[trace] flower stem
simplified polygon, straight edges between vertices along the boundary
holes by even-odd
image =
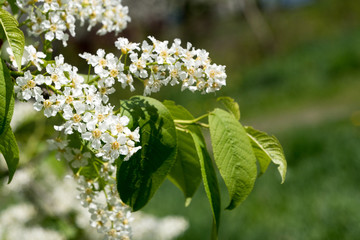
[[[191,120],[175,119],[174,118],[174,123],[177,124],[187,124],[185,125],[197,124],[203,126],[203,125],[208,127],[208,124],[206,124],[198,122],[199,121],[204,118],[207,117],[208,117],[209,113],[205,114],[197,118]]]

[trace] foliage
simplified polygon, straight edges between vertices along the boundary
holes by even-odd
[[[268,166],[271,161],[278,165],[278,170],[280,174],[282,179],[282,184],[285,180],[287,165],[282,148],[277,139],[273,136],[269,136],[265,133],[254,129],[251,127],[246,127],[246,131],[249,137],[254,151],[259,161],[260,169],[261,174],[265,172]]]
[[[0,35],[2,40],[6,40],[9,44],[10,48],[14,55],[17,66],[20,67],[21,65],[21,59],[23,54],[25,42],[24,35],[22,31],[18,28],[18,23],[17,21],[10,13],[3,9],[0,9],[0,17],[1,31],[1,35]]]
[[[137,129],[135,128],[140,127],[141,142],[141,150],[132,156],[131,161],[125,161],[118,164],[117,179],[117,185],[121,199],[135,211],[141,209],[150,199],[169,173],[176,160],[177,146],[175,126],[170,113],[162,103],[152,98],[139,96],[140,97],[133,97],[129,100],[125,101],[121,104],[123,111],[127,111],[127,115],[130,115],[132,120],[130,128]]]
[[[168,41],[160,41],[150,36],[150,42],[133,43],[120,36],[114,44],[119,51],[118,56],[100,49],[95,54],[85,53],[79,55],[89,63],[89,74],[81,75],[76,67],[66,63],[62,55],[52,57],[52,42],[59,39],[66,47],[69,35],[74,36],[77,17],[82,24],[88,19],[89,30],[97,23],[104,24],[98,32],[101,36],[108,32],[120,32],[129,20],[126,7],[113,0],[96,2],[104,10],[96,20],[89,12],[88,6],[76,2],[59,1],[52,5],[47,2],[37,4],[18,1],[17,6],[22,13],[30,16],[23,23],[30,32],[43,40],[41,52],[32,45],[24,46],[24,36],[18,26],[17,21],[7,10],[1,9],[0,18],[3,39],[8,41],[10,62],[2,62],[0,70],[0,149],[7,163],[11,182],[19,160],[19,152],[14,135],[9,125],[14,105],[14,90],[18,100],[23,101],[33,100],[35,110],[42,111],[47,118],[56,117],[61,121],[60,125],[53,125],[59,136],[49,141],[51,146],[59,151],[67,162],[78,184],[80,203],[91,212],[91,225],[111,239],[128,239],[130,235],[130,210],[137,211],[146,205],[167,177],[184,193],[187,206],[202,180],[210,204],[213,217],[212,239],[217,239],[220,222],[221,200],[216,168],[218,168],[230,195],[229,210],[234,209],[250,194],[257,176],[257,158],[263,174],[271,161],[278,165],[283,182],[286,174],[286,162],[280,144],[276,139],[252,128],[244,128],[240,122],[240,112],[238,104],[230,97],[218,98],[228,111],[217,108],[196,118],[185,108],[169,101],[161,102],[153,98],[142,96],[134,96],[127,100],[122,98],[118,110],[109,100],[109,95],[115,92],[115,83],[134,91],[134,80],[144,84],[144,96],[157,92],[164,86],[181,84],[182,90],[199,91],[203,93],[213,93],[226,85],[225,67],[211,62],[207,51],[193,48],[189,42],[185,48],[181,47],[181,42],[178,38],[168,48]],[[213,162],[202,133],[203,129],[209,129],[214,155]],[[5,9],[8,3],[13,11],[18,10],[12,1],[3,3]],[[118,19],[108,12],[115,13],[123,18]],[[101,202],[101,193],[105,199],[105,204]]]
[[[215,161],[228,189],[230,197],[230,202],[227,209],[231,210],[240,204],[249,194],[252,190],[256,177],[257,170],[256,167],[256,159],[248,137],[243,127],[232,115],[225,111],[220,109],[215,109],[209,117],[209,125],[213,148]]]
[[[15,137],[11,129],[10,124],[14,107],[13,82],[11,81],[9,71],[5,65],[3,60],[0,65],[0,124],[0,151],[3,155],[5,159],[8,166],[9,172],[9,183],[11,182],[19,161],[19,152]]]
[[[198,156],[197,149],[194,145],[195,143],[192,136],[188,133],[177,130],[176,132],[177,136],[178,151],[176,161],[169,174],[168,177],[184,194],[186,201],[185,205],[188,206],[201,181],[200,161]],[[163,104],[167,107],[171,114],[174,119],[187,120],[192,120],[195,118],[185,108],[180,105],[176,105],[173,101],[166,100]],[[197,136],[201,137],[203,140],[201,129],[199,126],[191,125],[187,127],[191,132]]]

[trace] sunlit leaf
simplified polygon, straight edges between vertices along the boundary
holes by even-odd
[[[259,162],[261,174],[265,172],[271,160],[273,163],[278,165],[278,170],[280,174],[282,179],[282,184],[285,180],[287,167],[287,163],[280,143],[274,136],[270,136],[263,132],[256,130],[251,127],[245,127],[247,133],[251,141],[255,155]]]
[[[235,100],[229,97],[224,96],[222,97],[217,98],[217,101],[219,101],[224,105],[226,109],[234,115],[237,120],[240,120],[240,109],[238,103],[234,101]]]
[[[12,50],[18,67],[20,68],[21,64],[21,60],[23,55],[25,40],[23,32],[18,28],[18,23],[14,17],[8,12],[0,7],[0,23],[3,34],[3,40],[7,40],[9,46]]]
[[[230,198],[230,203],[226,209],[232,209],[239,205],[249,195],[253,188],[257,173],[256,160],[248,137],[243,127],[235,117],[230,113],[221,109],[215,109],[209,116],[209,122],[211,139],[213,148],[215,161],[227,187]]]

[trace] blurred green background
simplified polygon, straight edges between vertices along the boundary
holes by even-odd
[[[196,117],[218,106],[215,99],[220,96],[230,96],[240,103],[242,123],[275,135],[282,143],[288,163],[288,174],[284,184],[280,184],[280,177],[275,166],[271,166],[266,173],[257,180],[253,191],[243,204],[233,211],[224,211],[221,220],[219,239],[231,240],[250,239],[305,240],[320,239],[359,239],[360,233],[360,68],[360,2],[355,0],[264,0],[255,2],[248,0],[243,5],[236,1],[224,0],[200,1],[179,1],[178,5],[163,1],[154,1],[153,9],[142,5],[140,0],[136,9],[129,0],[130,17],[134,11],[133,21],[122,35],[135,42],[140,42],[150,34],[161,40],[183,39],[183,44],[189,40],[196,48],[206,49],[214,63],[225,65],[228,77],[227,86],[215,94],[204,95],[188,92],[180,92],[180,87],[167,87],[152,96],[161,100],[168,99],[173,100],[189,109]],[[190,223],[190,228],[178,239],[210,239],[211,213],[202,185],[189,207],[185,208],[183,194],[167,180],[143,211],[157,215],[184,215]],[[115,49],[111,46],[117,36],[97,37],[90,33],[83,32],[69,41],[68,48],[55,50],[64,54],[67,61],[78,66],[82,61],[73,54],[87,51],[93,53],[99,48],[105,48],[108,52]],[[18,128],[19,145],[28,142],[25,128]],[[40,145],[39,153],[32,151],[28,158],[44,159],[44,146]],[[229,202],[224,184],[220,182],[222,189],[223,210]],[[127,91],[119,90],[113,101],[131,96]],[[142,86],[137,86],[136,94],[142,94]]]
[[[135,20],[126,33],[134,41],[140,41],[150,34],[162,40],[178,37],[210,52],[213,62],[226,65],[228,78],[226,87],[214,95],[202,95],[185,92],[179,93],[179,88],[168,88],[153,96],[162,99],[172,99],[188,108],[197,116],[217,106],[215,98],[227,94],[239,102],[242,116],[241,122],[277,136],[282,144],[288,161],[288,175],[284,184],[280,185],[280,177],[275,166],[269,168],[267,172],[257,180],[253,191],[245,202],[233,211],[223,211],[219,239],[278,239],[335,239],[359,239],[360,229],[360,127],[360,2],[347,0],[319,0],[315,1],[276,1],[270,6],[268,1],[258,1],[257,9],[259,14],[250,7],[242,9],[251,13],[246,14],[239,11],[216,14],[220,7],[219,2],[187,3],[180,14],[179,25],[164,22],[146,23]],[[171,214],[184,215],[190,222],[190,227],[180,239],[209,239],[211,226],[211,214],[202,185],[188,208],[183,207],[184,197],[170,182],[166,182],[144,210],[160,216]],[[222,182],[223,209],[228,203],[225,187]]]

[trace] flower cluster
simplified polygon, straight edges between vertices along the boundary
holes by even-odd
[[[130,240],[130,221],[132,220],[130,208],[119,199],[113,174],[115,173],[115,168],[111,165],[103,165],[101,169],[101,175],[109,180],[103,190],[100,188],[99,181],[87,180],[82,176],[77,177],[78,187],[80,193],[78,197],[83,207],[87,208],[91,215],[90,224],[92,227],[96,228],[98,232],[104,234],[108,240],[117,239],[126,240]]]
[[[94,68],[96,73],[107,82],[113,83],[116,78],[122,85],[122,87],[130,86],[130,90],[134,90],[133,80],[138,79],[144,83],[144,95],[149,95],[153,92],[158,92],[162,86],[181,84],[181,90],[188,89],[193,92],[200,91],[203,93],[210,93],[219,90],[222,86],[226,85],[226,79],[225,66],[212,64],[207,51],[193,48],[191,44],[187,42],[187,48],[182,48],[180,39],[175,39],[170,48],[167,41],[159,41],[150,36],[151,44],[144,40],[142,44],[129,42],[127,38],[120,38],[115,42],[115,46],[121,51],[121,55],[118,59],[111,53],[106,55],[103,49],[98,50],[96,55],[85,53],[80,56],[87,60]],[[124,63],[117,61],[122,58],[125,59]]]
[[[134,81],[141,81],[144,86],[144,95],[149,95],[168,85],[181,85],[181,90],[187,89],[193,92],[210,93],[220,90],[226,83],[225,66],[212,64],[207,51],[195,48],[188,42],[185,49],[178,38],[169,46],[169,41],[160,41],[151,36],[141,43],[131,43],[125,38],[118,38],[115,45],[119,52],[118,56],[100,49],[95,54],[84,53],[79,56],[86,60],[90,67],[88,75],[80,75],[76,67],[66,63],[62,54],[50,60],[52,43],[55,39],[61,41],[65,47],[70,36],[76,36],[76,23],[87,24],[89,32],[96,24],[102,24],[97,33],[103,35],[109,32],[120,33],[130,21],[128,14],[128,7],[122,5],[122,0],[15,0],[20,11],[17,19],[23,19],[23,13],[28,17],[20,24],[26,26],[30,35],[43,36],[44,42],[42,42],[43,52],[39,51],[33,46],[25,46],[21,66],[17,66],[12,49],[7,49],[11,62],[18,71],[12,72],[12,76],[16,76],[14,89],[18,100],[25,101],[32,101],[35,110],[42,111],[47,118],[58,116],[63,121],[53,128],[60,134],[57,138],[49,141],[51,148],[58,150],[57,159],[65,159],[73,172],[80,192],[78,196],[82,206],[87,209],[91,216],[90,225],[105,236],[105,239],[130,239],[131,233],[129,223],[132,219],[130,209],[119,198],[116,186],[116,161],[120,158],[124,161],[129,160],[131,156],[141,149],[139,128],[133,129],[128,128],[130,120],[127,116],[122,116],[109,101],[109,94],[115,93],[115,84],[119,84],[124,88],[129,87],[130,91],[135,91]],[[177,234],[169,231],[169,239]]]
[[[119,57],[99,49],[95,55],[88,53],[79,54],[92,67],[95,74],[86,76],[79,75],[77,67],[65,63],[63,55],[56,56],[54,61],[46,61],[44,53],[38,51],[32,46],[26,46],[22,63],[27,70],[20,76],[16,78],[15,92],[19,100],[27,101],[31,99],[35,101],[33,105],[35,110],[39,111],[43,110],[45,117],[53,117],[59,115],[64,120],[63,124],[54,127],[57,131],[65,133],[65,137],[59,137],[53,140],[49,140],[50,145],[59,151],[58,159],[62,157],[67,161],[74,172],[79,185],[81,203],[91,214],[91,225],[106,236],[106,239],[129,239],[130,229],[128,224],[130,217],[130,210],[118,197],[114,177],[116,161],[121,155],[124,162],[142,147],[136,145],[140,140],[139,128],[132,131],[127,127],[130,121],[128,117],[120,115],[109,102],[108,95],[115,92],[114,85],[118,82],[124,88],[129,86],[130,90],[134,90],[133,80],[138,80],[144,83],[144,94],[148,95],[159,90],[161,86],[181,84],[182,90],[187,89],[204,93],[214,92],[226,84],[224,66],[211,64],[207,51],[195,49],[188,43],[186,49],[180,46],[180,40],[176,39],[169,49],[167,41],[161,42],[150,36],[151,44],[145,41],[141,44],[129,42],[126,38],[119,38],[114,44],[121,52]],[[85,168],[89,168],[97,174],[96,178],[89,176],[82,172]],[[75,136],[80,139],[80,146],[74,146],[68,136]],[[98,201],[101,191],[105,199],[105,204]],[[15,65],[13,53],[8,49],[11,61]]]
[[[177,38],[169,49],[167,41],[159,41],[150,36],[151,44],[145,41],[141,44],[131,43],[125,38],[119,38],[114,44],[121,52],[120,58],[111,53],[107,54],[100,48],[95,56],[89,53],[80,54],[94,69],[95,75],[88,82],[79,74],[77,68],[66,63],[62,55],[55,57],[55,62],[47,62],[46,68],[44,62],[45,54],[37,51],[33,46],[26,46],[22,63],[26,65],[34,65],[39,72],[45,70],[44,74],[33,75],[29,69],[22,76],[17,78],[15,89],[18,99],[23,100],[35,99],[34,108],[39,111],[43,109],[46,117],[54,116],[59,113],[66,122],[59,126],[55,126],[56,130],[71,134],[75,131],[79,133],[84,140],[88,142],[98,157],[108,160],[112,163],[121,155],[125,156],[125,161],[141,147],[135,147],[135,143],[140,141],[138,129],[132,132],[127,126],[129,122],[129,118],[114,113],[114,107],[108,103],[109,95],[115,91],[113,85],[119,81],[123,87],[130,86],[130,90],[134,90],[133,82],[136,78],[144,83],[144,94],[147,95],[160,90],[160,86],[182,84],[182,90],[200,91],[207,93],[216,91],[226,84],[226,74],[223,66],[211,64],[206,50],[200,50],[193,48],[189,42],[185,49],[180,46],[181,41]],[[15,60],[10,51],[10,59]],[[79,162],[73,167],[80,167]]]
[[[130,208],[119,199],[116,187],[115,175],[116,169],[115,165],[108,162],[104,162],[100,161],[89,152],[84,152],[79,149],[70,147],[68,141],[60,138],[48,141],[52,147],[57,149],[61,157],[65,158],[70,164],[70,166],[78,170],[73,177],[77,181],[79,194],[77,197],[79,199],[82,206],[87,209],[90,214],[90,226],[96,229],[100,233],[104,235],[106,240],[113,240],[118,239],[125,240],[129,240],[131,235],[130,221],[132,221]],[[96,166],[96,170],[98,171],[98,176],[95,178],[91,178],[87,176],[81,175],[85,167],[92,168],[91,165]],[[106,183],[105,187],[102,183]]]
[[[23,75],[16,78],[15,92],[19,100],[27,101],[31,99],[35,101],[33,105],[35,110],[39,111],[43,110],[45,117],[60,115],[64,121],[60,126],[54,126],[55,130],[63,132],[65,136],[76,135],[81,139],[81,146],[75,147],[70,143],[71,139],[59,137],[53,140],[49,140],[50,145],[61,153],[58,158],[63,157],[74,171],[80,193],[79,198],[83,207],[87,208],[91,215],[91,225],[106,236],[106,239],[129,239],[130,233],[130,228],[128,224],[130,219],[130,210],[118,197],[114,177],[116,161],[120,156],[126,161],[142,147],[135,144],[140,141],[139,128],[132,131],[128,128],[129,118],[119,114],[109,102],[109,94],[115,92],[114,84],[119,82],[123,88],[129,86],[130,90],[134,90],[133,81],[137,79],[144,83],[144,95],[159,91],[161,86],[182,84],[182,90],[186,89],[207,93],[216,91],[226,84],[224,67],[211,63],[206,51],[193,48],[189,43],[185,49],[180,46],[180,40],[176,39],[169,49],[167,41],[161,42],[150,36],[151,44],[145,41],[141,44],[129,42],[126,38],[119,38],[114,44],[121,52],[119,58],[112,53],[107,54],[100,48],[95,55],[84,53],[80,55],[92,66],[95,74],[85,77],[79,74],[77,68],[66,63],[62,55],[55,57],[54,61],[46,61],[44,53],[38,51],[32,46],[26,46],[22,64],[26,66]],[[93,166],[98,175],[96,179],[82,174],[82,170]],[[8,50],[12,64],[16,65],[12,51]],[[100,201],[100,195],[105,196],[105,204]],[[32,73],[30,66],[34,68]]]
[[[58,137],[54,140],[49,140],[50,145],[58,150],[68,162],[72,169],[76,172],[80,193],[79,198],[83,206],[87,208],[91,214],[91,226],[95,227],[100,232],[105,234],[108,239],[129,239],[130,230],[129,225],[130,212],[127,206],[120,201],[116,188],[114,173],[115,173],[115,161],[121,154],[124,160],[128,160],[141,147],[134,144],[140,140],[139,129],[132,131],[127,127],[129,118],[114,113],[113,108],[108,102],[107,91],[102,91],[100,87],[104,84],[101,79],[94,85],[87,84],[82,76],[78,74],[77,68],[66,63],[62,55],[55,57],[55,61],[45,63],[44,54],[36,51],[33,46],[28,46],[24,55],[23,63],[33,65],[40,71],[44,71],[44,74],[33,75],[30,70],[25,71],[24,75],[16,78],[15,92],[19,100],[27,101],[31,99],[35,99],[34,107],[36,111],[44,110],[45,117],[61,116],[65,122],[59,126],[55,126],[55,130],[62,131],[67,135],[78,134],[84,142],[81,147],[76,148],[69,145],[70,139]],[[98,162],[97,170],[99,175],[96,181],[81,175],[84,168],[93,165],[94,161]],[[106,198],[106,204],[95,202],[102,190]],[[99,179],[107,184],[100,188]],[[111,87],[108,82],[106,86]]]
[[[32,98],[35,100],[34,107],[37,111],[44,109],[44,115],[47,117],[55,116],[59,113],[66,122],[59,126],[55,126],[55,130],[64,131],[67,135],[71,134],[75,131],[79,133],[84,140],[88,141],[96,156],[112,163],[121,155],[125,156],[125,160],[129,159],[131,155],[137,151],[140,147],[135,147],[135,143],[138,142],[140,137],[137,129],[133,131],[126,127],[129,121],[128,117],[113,113],[113,107],[108,102],[107,91],[102,91],[101,87],[97,88],[93,85],[86,84],[84,78],[77,73],[78,69],[64,62],[64,57],[61,55],[56,57],[54,63],[47,64],[45,70],[45,74],[40,74],[33,76],[29,69],[24,74],[24,76],[17,77],[15,89],[18,99],[27,101]],[[85,165],[86,161],[73,163],[75,168]],[[33,65],[43,61],[40,57]],[[98,86],[105,84],[100,79]]]
[[[101,22],[102,26],[97,32],[98,34],[103,35],[109,32],[119,33],[126,27],[128,22],[130,22],[130,18],[128,15],[128,7],[122,5],[120,0],[45,0],[17,0],[18,5],[24,13],[28,14],[29,17],[26,23],[28,25],[30,34],[37,35],[45,33],[45,39],[52,42],[54,39],[61,40],[66,47],[69,36],[68,31],[70,32],[71,36],[75,37],[75,26],[76,20],[79,20],[82,27],[87,22],[89,31],[97,24]]]

